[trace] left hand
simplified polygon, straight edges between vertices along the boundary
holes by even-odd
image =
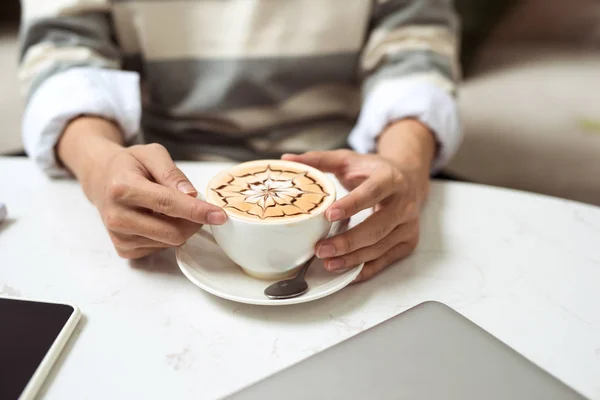
[[[419,217],[421,205],[429,188],[429,167],[420,169],[389,160],[380,155],[362,155],[349,150],[337,150],[322,152],[310,152],[300,155],[284,155],[285,160],[300,162],[324,171],[333,173],[350,193],[332,204],[326,211],[326,217],[331,222],[348,218],[365,209],[373,208],[375,212],[357,226],[339,235],[320,241],[316,247],[317,258],[325,259],[325,268],[331,271],[347,269],[365,262],[365,266],[355,282],[367,280],[391,264],[406,257],[416,248],[419,238]]]

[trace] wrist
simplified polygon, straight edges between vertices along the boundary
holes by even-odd
[[[389,125],[381,134],[378,139],[377,146],[377,150],[379,155],[387,159],[395,165],[404,173],[413,176],[419,187],[421,198],[425,198],[428,191],[429,178],[432,165],[436,155],[438,146],[434,133],[425,125],[415,119],[403,119]]]
[[[94,175],[102,171],[107,162],[119,152],[123,150],[123,137],[117,125],[108,120],[95,117],[80,117],[71,121],[66,127],[55,149],[58,160],[75,175],[86,191],[89,181],[93,180]]]
[[[387,159],[395,163],[399,163],[404,166],[408,166],[414,169],[423,170],[429,172],[437,151],[437,143],[434,135],[429,128],[417,120],[413,119],[403,119],[389,125],[381,134],[378,139],[377,146],[378,154]]]

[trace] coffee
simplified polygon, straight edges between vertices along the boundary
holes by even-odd
[[[248,275],[263,279],[282,279],[292,274],[305,262],[314,255],[315,244],[329,233],[331,224],[325,216],[325,210],[336,200],[336,188],[333,182],[323,173],[311,167],[297,163],[279,160],[260,160],[240,164],[218,174],[210,180],[206,193],[206,201],[223,208],[230,218],[222,225],[212,225],[210,228],[215,240],[231,260],[240,266]]]
[[[333,194],[326,177],[320,172],[310,167],[297,163],[278,160],[262,160],[240,164],[214,177],[209,184],[207,192],[207,200],[211,203],[221,207],[231,216],[247,220],[262,221],[280,221],[295,220],[322,212],[324,208],[331,204]]]

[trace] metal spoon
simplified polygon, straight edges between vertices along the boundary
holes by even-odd
[[[302,295],[308,291],[308,285],[305,279],[305,275],[311,264],[314,260],[316,256],[313,256],[305,263],[295,277],[277,282],[271,285],[264,290],[264,294],[271,299],[287,299],[297,297]]]
[[[305,279],[306,273],[316,256],[313,256],[305,263],[295,277],[277,282],[271,285],[264,290],[264,294],[271,299],[286,299],[298,297],[304,294],[308,291],[308,285]],[[337,235],[348,227],[349,223],[349,219],[344,220],[339,222],[332,235],[329,236]]]

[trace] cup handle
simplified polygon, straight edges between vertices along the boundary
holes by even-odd
[[[200,231],[204,231],[210,234],[212,238],[212,233],[209,225],[205,224],[198,230],[197,235]],[[203,194],[198,191],[197,194],[196,198],[205,202],[206,202],[206,199]]]
[[[331,237],[339,234],[348,229],[350,220],[350,218],[346,218],[348,219],[345,219],[333,222],[329,231],[328,237]]]

